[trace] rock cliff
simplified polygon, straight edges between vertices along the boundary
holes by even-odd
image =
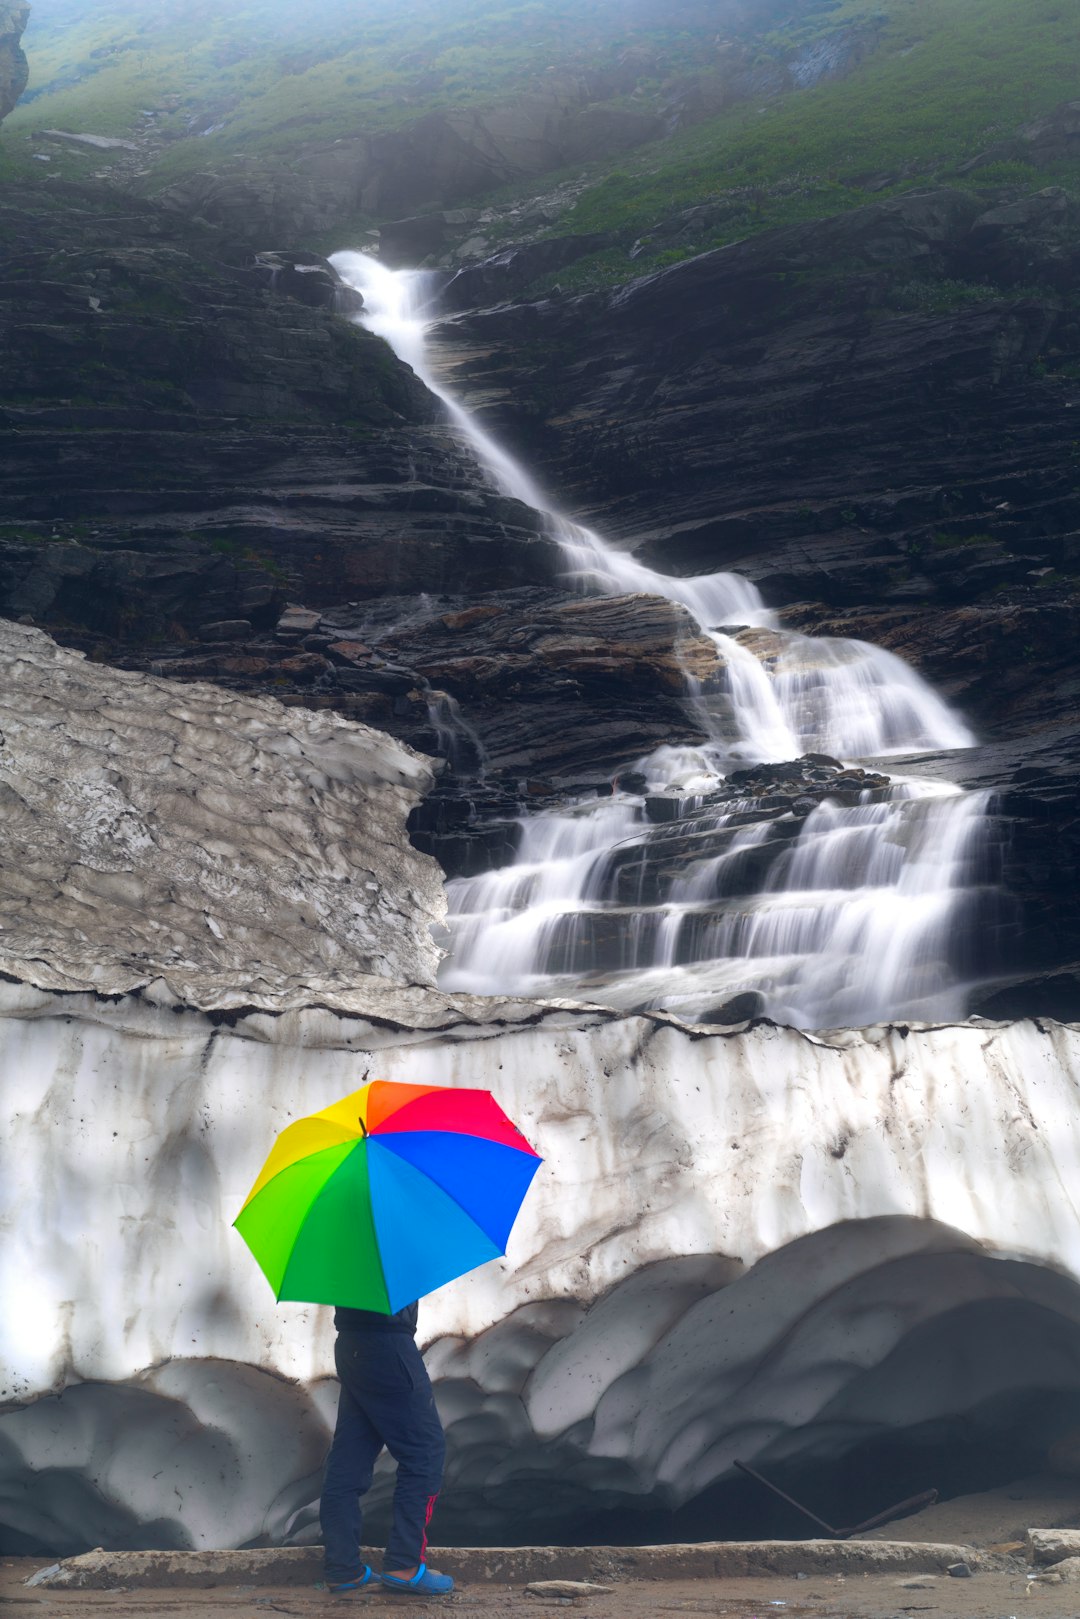
[[[562,789],[603,784],[662,740],[695,742],[701,734],[680,695],[678,668],[708,657],[677,610],[639,598],[581,603],[559,589],[560,556],[544,516],[498,493],[443,419],[441,407],[387,348],[327,307],[343,294],[328,266],[249,250],[222,233],[132,201],[103,216],[88,191],[51,187],[62,210],[14,187],[3,202],[16,245],[5,290],[9,325],[0,363],[9,523],[0,527],[0,602],[101,659],[281,698],[381,726],[422,750],[472,756],[471,781],[445,784],[415,824],[423,844],[461,872],[505,857],[517,807]],[[1075,272],[1077,203],[1054,187],[988,208],[962,189],[909,195],[825,221],[766,234],[642,278],[614,294],[505,303],[456,315],[437,332],[441,372],[581,516],[668,572],[734,568],[754,579],[791,628],[878,641],[913,662],[970,717],[987,745],[944,765],[959,781],[998,793],[1009,889],[1022,903],[1002,983],[986,1009],[1071,1015],[1079,1005],[1080,905],[1056,875],[1079,855],[1069,808],[1076,785],[1076,504],[1072,489],[1074,362],[1080,334],[1064,292]],[[513,251],[473,275],[474,297],[514,290]]]
[[[28,61],[19,43],[30,14],[30,4],[17,2],[0,4],[0,121],[10,112],[25,89],[28,79]]]
[[[272,627],[287,598],[317,603],[385,593],[508,585],[551,577],[551,552],[534,515],[486,487],[442,420],[440,406],[380,341],[320,305],[321,297],[349,298],[328,266],[308,263],[304,274],[265,254],[255,258],[212,231],[192,227],[179,237],[160,210],[130,202],[102,214],[94,191],[58,182],[47,193],[13,185],[0,204],[11,248],[0,316],[3,344],[0,362],[0,461],[9,503],[0,541],[2,588],[8,611],[147,643],[196,636],[205,623],[241,620]]]

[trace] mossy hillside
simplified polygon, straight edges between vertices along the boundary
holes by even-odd
[[[699,67],[703,40],[716,36],[715,11],[702,0],[640,0],[631,8],[605,0],[411,0],[406,6],[375,0],[360,15],[350,0],[322,0],[317,8],[298,8],[289,0],[163,1],[153,12],[117,1],[88,9],[77,0],[38,0],[25,40],[32,65],[29,90],[6,127],[16,135],[47,124],[114,136],[135,132],[146,108],[164,114],[160,128],[177,142],[159,162],[165,176],[238,152],[289,156],[301,145],[398,126],[437,108],[475,105],[612,67],[629,48],[641,52],[638,91],[646,100],[665,76]],[[762,0],[763,26],[797,16],[827,17],[830,0]]]
[[[768,0],[736,44],[744,69],[762,74],[763,91],[712,120],[639,151],[576,171],[585,188],[554,230],[608,233],[611,248],[534,283],[530,293],[609,286],[765,229],[816,219],[938,180],[955,181],[961,164],[1076,92],[1073,65],[1080,57],[1080,9],[1050,0],[864,0]],[[537,88],[613,65],[630,52],[638,63],[634,106],[661,105],[680,74],[704,61],[703,39],[715,46],[716,8],[686,0],[673,10],[642,0],[632,12],[609,1],[465,0],[461,6],[426,0],[393,9],[379,0],[359,25],[346,0],[328,0],[312,15],[273,0],[257,9],[244,1],[165,0],[152,19],[116,0],[87,16],[78,0],[37,0],[30,97],[7,121],[0,161],[11,175],[28,172],[27,132],[46,123],[117,135],[145,126],[145,108],[156,108],[157,149],[148,159],[151,190],[183,171],[244,153],[290,169],[313,142],[403,124],[435,108],[491,102],[512,87]],[[768,89],[773,67],[853,30],[868,53],[847,77],[779,96]],[[1004,189],[1080,183],[1080,164],[1049,172],[1009,158],[962,178],[995,197]],[[111,160],[52,147],[51,168],[29,161],[32,171],[76,177]],[[309,245],[330,250],[374,222],[364,216]],[[518,200],[536,194],[537,182],[530,179]]]
[[[605,252],[554,278],[568,291],[619,283],[653,268],[769,228],[819,218],[937,180],[953,181],[963,163],[1076,93],[1075,63],[1080,59],[1080,10],[1055,0],[1031,0],[1021,9],[1011,0],[894,0],[880,10],[885,21],[876,51],[850,76],[764,103],[749,102],[670,140],[641,150],[585,190],[558,228],[569,232],[607,231],[629,245],[680,211],[724,201],[727,216],[678,243],[654,243],[648,255],[629,260],[624,251]],[[964,184],[994,194],[1013,185],[1026,190],[1051,183],[1080,187],[1080,163],[1047,170],[1012,160],[991,163],[964,177]],[[831,18],[868,16],[866,8],[852,1],[832,11]]]

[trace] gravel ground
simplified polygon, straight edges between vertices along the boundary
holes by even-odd
[[[518,1619],[556,1619],[571,1608],[586,1610],[591,1619],[644,1619],[670,1614],[731,1616],[735,1619],[896,1619],[908,1615],[936,1615],[945,1619],[1079,1619],[1080,1586],[1031,1584],[1024,1573],[979,1573],[965,1580],[929,1575],[817,1576],[802,1580],[781,1576],[750,1579],[645,1580],[620,1582],[609,1592],[567,1602],[529,1596],[520,1585],[470,1585],[443,1599],[411,1599],[376,1591],[345,1599],[304,1587],[259,1588],[236,1586],[209,1590],[49,1591],[25,1588],[24,1580],[41,1566],[39,1559],[15,1559],[0,1564],[0,1607],[17,1619],[20,1614],[71,1619],[131,1619],[174,1614],[186,1619],[223,1619],[227,1616],[294,1615],[300,1618],[359,1610],[381,1619],[402,1608],[430,1607],[462,1619],[489,1619],[505,1615]]]

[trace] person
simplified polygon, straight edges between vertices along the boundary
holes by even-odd
[[[411,1304],[393,1315],[340,1306],[335,1309],[335,1362],[341,1386],[336,1425],[326,1465],[320,1507],[326,1584],[332,1592],[344,1594],[378,1583],[391,1590],[432,1596],[453,1590],[453,1578],[426,1568],[427,1530],[442,1482],[445,1442],[428,1374],[415,1340],[419,1306]],[[375,1460],[384,1447],[398,1463],[390,1529],[381,1576],[360,1561],[361,1499],[371,1485]]]

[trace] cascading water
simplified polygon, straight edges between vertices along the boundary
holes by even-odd
[[[729,573],[679,579],[656,573],[557,512],[525,471],[439,386],[427,361],[422,310],[430,279],[420,273],[391,271],[365,255],[346,251],[331,260],[344,280],[364,294],[363,325],[382,336],[444,402],[460,432],[501,490],[548,514],[566,558],[568,579],[587,590],[619,595],[649,593],[682,603],[717,647],[717,678],[687,681],[687,695],[709,740],[697,748],[663,747],[633,765],[608,799],[590,798],[518,818],[516,860],[498,871],[449,882],[450,946],[441,981],[449,989],[591,1000],[625,1009],[664,1008],[691,1019],[713,1017],[740,997],[743,1004],[800,1027],[857,1026],[890,1017],[961,1018],[970,971],[957,944],[975,930],[984,894],[980,859],[988,796],[907,778],[890,782],[837,763],[973,746],[972,734],[919,677],[892,653],[862,642],[808,637],[781,631],[752,583]],[[739,794],[748,767],[807,757],[796,777],[817,794],[803,799]]]

